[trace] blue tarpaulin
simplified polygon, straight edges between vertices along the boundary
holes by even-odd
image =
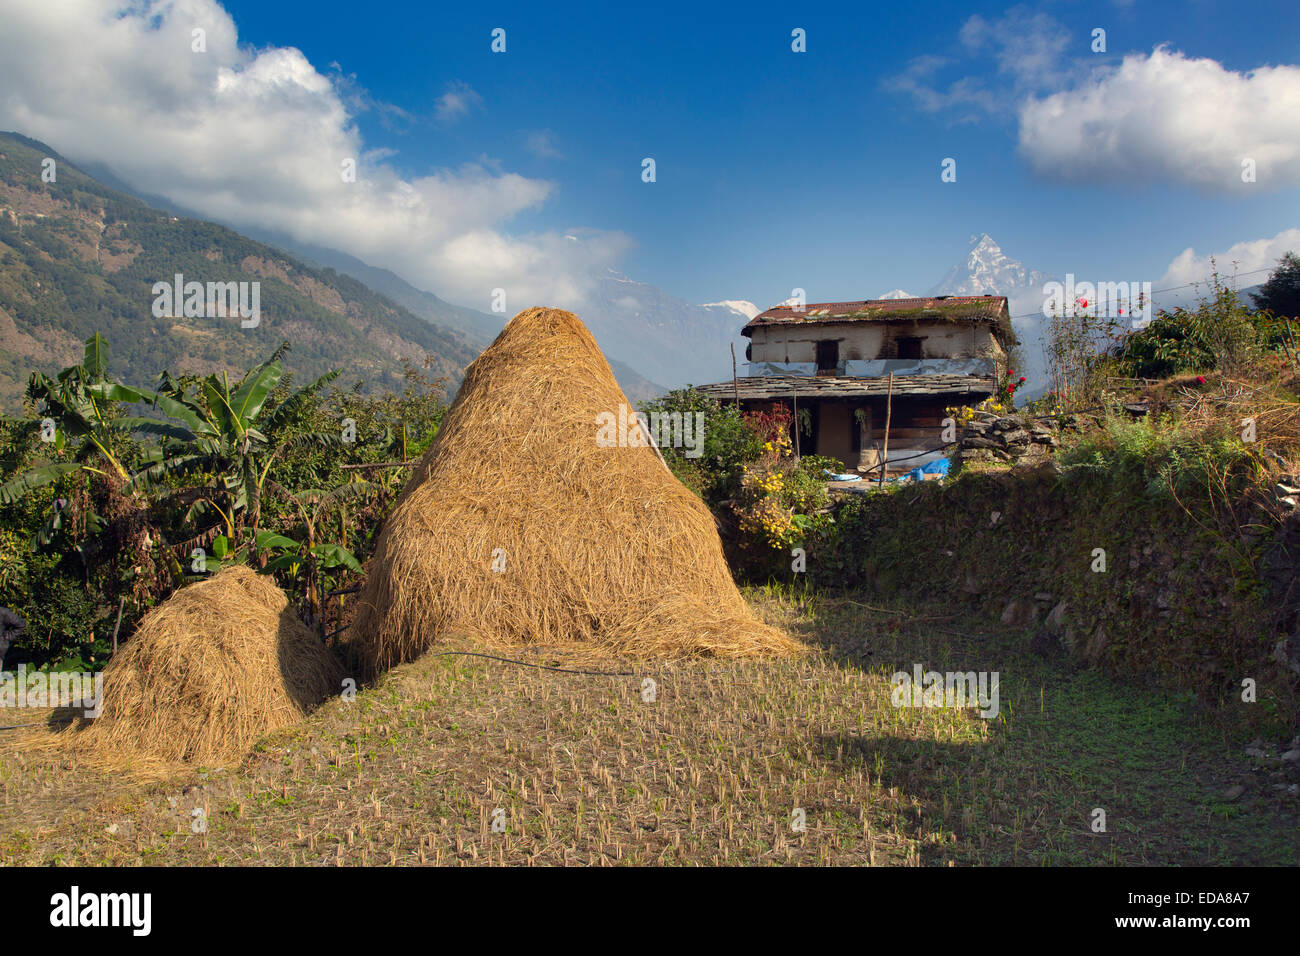
[[[948,476],[950,463],[947,458],[940,458],[920,467],[914,469],[907,473],[905,478],[918,482],[926,480],[922,477],[926,474]]]

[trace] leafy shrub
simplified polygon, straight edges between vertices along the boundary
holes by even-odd
[[[1162,378],[1185,373],[1215,370],[1234,372],[1255,362],[1264,350],[1279,345],[1282,333],[1269,316],[1251,310],[1241,300],[1237,292],[1222,282],[1216,272],[1208,296],[1202,298],[1196,308],[1189,310],[1180,307],[1168,312],[1162,311],[1144,328],[1125,333],[1111,350],[1123,374],[1141,378]]]
[[[809,534],[831,521],[829,515],[821,514],[831,502],[821,474],[824,467],[842,468],[839,462],[816,456],[800,459],[792,457],[788,434],[778,434],[775,441],[766,442],[760,459],[744,467],[740,488],[732,504],[742,534],[748,538],[746,549],[760,567],[780,562],[771,561],[793,547],[801,545]]]
[[[680,480],[707,501],[714,504],[732,497],[739,490],[741,473],[745,464],[756,459],[762,451],[762,444],[734,406],[724,405],[695,389],[687,388],[671,391],[661,398],[641,403],[640,411],[648,416],[653,413],[690,415],[703,414],[703,443],[700,457],[686,458],[687,447],[662,447],[661,451],[669,467]]]
[[[1169,500],[1187,494],[1221,486],[1240,465],[1254,461],[1254,456],[1236,434],[1223,427],[1208,431],[1198,431],[1166,415],[1130,420],[1112,414],[1104,419],[1100,428],[1089,432],[1079,441],[1061,450],[1057,458],[1063,466],[1080,468],[1108,476],[1117,486],[1127,484],[1135,490],[1152,498]]]

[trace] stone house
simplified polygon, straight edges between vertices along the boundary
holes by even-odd
[[[751,341],[746,350],[746,373],[733,381],[700,386],[700,390],[723,402],[738,401],[744,410],[767,409],[779,403],[797,413],[800,451],[834,457],[863,472],[877,469],[883,453],[888,416],[888,471],[906,471],[946,454],[941,436],[946,407],[975,404],[994,393],[1007,369],[1008,353],[1017,343],[1010,321],[1007,298],[1002,296],[942,296],[930,298],[888,299],[778,306],[758,315],[741,330]]]

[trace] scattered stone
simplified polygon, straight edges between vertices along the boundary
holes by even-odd
[[[1095,663],[1101,659],[1105,651],[1108,644],[1108,639],[1103,626],[1099,625],[1095,633],[1089,640],[1084,650],[1084,655],[1090,662]]]
[[[1062,601],[1052,608],[1047,617],[1045,623],[1047,627],[1055,632],[1061,632],[1065,627],[1067,606],[1066,602]]]
[[[1281,759],[1285,762],[1300,765],[1300,749],[1291,749],[1282,754]]]
[[[1222,793],[1221,797],[1224,801],[1229,802],[1235,801],[1245,793],[1246,788],[1238,783]]]
[[[1011,627],[1024,627],[1033,623],[1037,616],[1037,611],[1031,602],[1024,602],[1012,599],[1006,606],[1001,616],[1001,623]]]

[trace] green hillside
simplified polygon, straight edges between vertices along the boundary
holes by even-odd
[[[311,268],[281,251],[209,222],[169,215],[93,179],[45,145],[14,133],[0,133],[0,410],[16,411],[30,371],[55,371],[78,360],[82,342],[96,330],[110,340],[116,377],[146,383],[166,369],[175,373],[247,370],[285,339],[293,343],[286,364],[299,378],[314,377],[333,367],[343,367],[345,384],[361,383],[365,391],[399,389],[405,361],[427,366],[434,375],[450,377],[452,387],[478,351],[460,333],[432,324],[353,279],[327,268]],[[154,282],[171,282],[178,272],[189,282],[260,282],[261,324],[244,329],[237,317],[160,318],[153,315]],[[42,181],[42,163],[47,157],[55,160],[56,182]]]

